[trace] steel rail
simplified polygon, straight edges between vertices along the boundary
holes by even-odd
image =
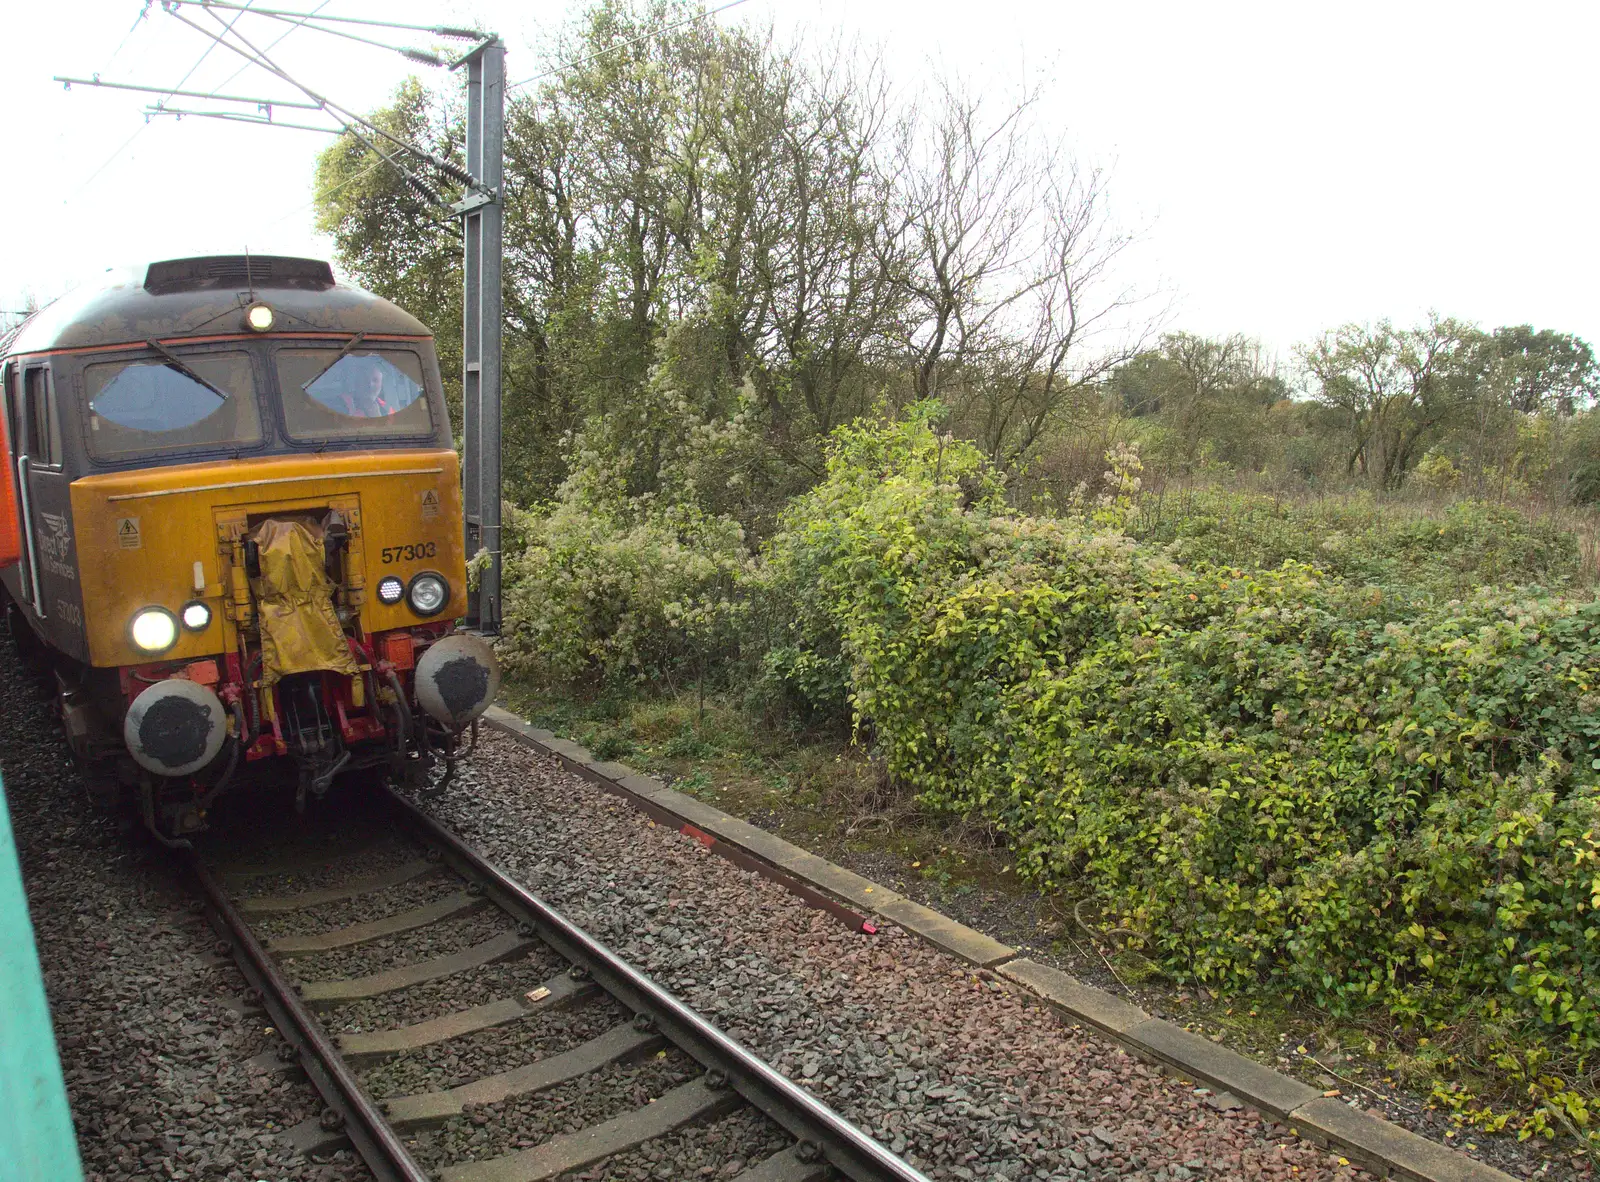
[[[415,1160],[360,1085],[342,1056],[296,993],[294,986],[278,969],[204,863],[191,851],[188,855],[188,867],[198,883],[215,918],[220,923],[248,983],[262,994],[263,1002],[278,1031],[299,1052],[299,1062],[331,1109],[343,1119],[343,1131],[380,1182],[430,1182],[430,1176]]]
[[[925,1175],[894,1154],[701,1017],[697,1012],[633,967],[605,945],[584,932],[552,906],[535,896],[390,786],[386,790],[400,816],[441,852],[458,872],[482,885],[495,903],[535,928],[536,935],[573,963],[582,966],[601,988],[638,1013],[648,1015],[664,1036],[709,1069],[722,1072],[735,1090],[801,1141],[816,1146],[828,1162],[855,1182],[930,1182]]]

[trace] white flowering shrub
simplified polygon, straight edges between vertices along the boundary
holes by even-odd
[[[750,561],[738,523],[682,505],[636,507],[633,516],[573,498],[560,500],[546,511],[507,510],[516,520],[507,534],[516,538],[516,549],[505,554],[505,632],[499,647],[508,671],[560,683],[657,682],[670,686],[698,678],[736,649],[736,621],[739,611],[738,578]]]

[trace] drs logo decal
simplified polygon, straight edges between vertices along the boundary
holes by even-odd
[[[381,552],[381,560],[383,565],[391,565],[401,562],[435,557],[437,552],[436,542],[424,542],[393,547],[384,547]]]
[[[64,516],[47,512],[39,512],[37,516],[41,527],[36,530],[40,554],[40,564],[46,572],[59,578],[76,581],[78,576],[72,556],[72,533],[68,519]]]

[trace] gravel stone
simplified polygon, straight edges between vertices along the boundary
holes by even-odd
[[[283,936],[315,934],[381,919],[428,904],[462,889],[463,881],[442,869],[436,873],[396,886],[352,898],[301,910],[250,917],[253,929],[264,940]]]
[[[255,876],[236,886],[232,893],[238,899],[270,895],[292,895],[321,888],[338,886],[349,881],[374,875],[421,857],[423,851],[398,841],[390,841],[372,848],[344,854],[330,853],[329,865],[290,873]],[[219,834],[213,833],[206,843],[208,848],[214,848]],[[230,825],[228,832],[237,832],[236,828]]]
[[[288,973],[298,982],[324,981],[360,977],[399,967],[412,965],[457,952],[515,929],[515,924],[505,913],[489,908],[458,918],[439,922],[408,932],[344,948],[296,956],[286,962]]]
[[[565,1052],[632,1018],[620,1004],[602,995],[581,1003],[533,1015],[519,1023],[477,1032],[400,1056],[375,1067],[363,1077],[363,1084],[376,1099],[451,1088]]]
[[[432,1171],[457,1162],[494,1158],[533,1146],[560,1134],[574,1133],[637,1108],[704,1073],[695,1061],[674,1048],[656,1053],[642,1064],[615,1064],[582,1078],[543,1092],[494,1105],[484,1105],[433,1130],[419,1132],[407,1141],[418,1162]]]
[[[521,958],[485,966],[433,982],[340,1006],[321,1015],[326,1028],[335,1033],[379,1031],[421,1022],[492,1001],[524,994],[565,967],[566,962],[540,945]]]
[[[697,1177],[715,1179],[731,1178],[788,1147],[792,1140],[783,1129],[754,1109],[746,1108],[710,1123],[687,1129],[643,1144],[635,1150],[609,1158],[583,1171],[561,1175],[557,1182],[670,1182]]]

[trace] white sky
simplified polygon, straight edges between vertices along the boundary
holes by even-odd
[[[750,0],[715,18],[883,44],[894,77],[910,88],[931,69],[957,70],[975,87],[1012,88],[1021,77],[1052,83],[1046,118],[1067,132],[1081,159],[1111,166],[1113,210],[1144,237],[1121,277],[1138,286],[1161,281],[1174,295],[1172,326],[1205,333],[1251,332],[1278,352],[1344,320],[1419,319],[1431,309],[1487,325],[1527,322],[1600,340],[1600,255],[1595,222],[1594,72],[1600,5],[1585,3],[1148,3],[956,3],[951,0]],[[325,137],[192,119],[141,124],[142,95],[55,85],[56,73],[172,86],[208,44],[156,7],[130,36],[142,0],[79,0],[68,7],[9,2],[0,16],[0,44],[10,48],[0,90],[7,111],[8,179],[0,194],[0,308],[15,307],[26,291],[47,298],[112,263],[211,252],[329,254],[310,228],[311,164]],[[534,72],[536,35],[582,6],[565,0],[330,0],[325,12],[434,23],[483,23],[507,37],[512,79]],[[359,111],[381,104],[413,66],[393,55],[298,31],[277,50],[282,63],[313,86]],[[210,91],[242,64],[217,49],[187,84]],[[227,85],[232,93],[285,95],[288,89],[251,69]],[[257,0],[264,7],[301,8],[300,0]],[[253,39],[271,23],[250,17]]]

